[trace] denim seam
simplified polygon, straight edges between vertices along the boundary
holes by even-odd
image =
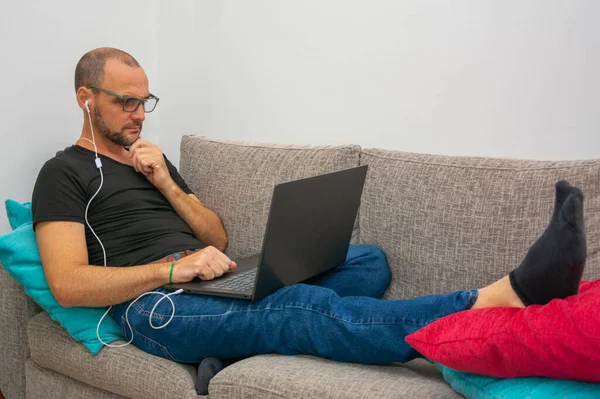
[[[132,326],[130,326],[135,338],[136,335],[140,337],[148,343],[149,343],[156,346],[171,360],[176,361],[175,359],[170,353],[167,348],[167,347],[156,341],[146,336],[137,330]],[[121,317],[123,323],[126,324],[125,318]]]
[[[432,323],[450,315],[453,314],[468,310],[469,311],[476,301],[479,293],[477,289],[473,289],[468,291],[468,295],[467,302],[465,309],[459,310],[455,312],[449,313],[446,315],[432,319],[427,320],[423,326],[426,326]]]
[[[398,324],[414,326],[423,326],[429,323],[426,321],[401,318],[396,321],[373,320],[362,322],[358,322],[335,316],[331,314],[323,312],[319,310],[295,305],[290,306],[270,307],[252,310],[254,309],[235,310],[216,315],[188,315],[182,316],[176,315],[172,317],[181,319],[190,318],[190,319],[197,318],[206,319],[215,318],[219,318],[236,313],[262,312],[267,311],[283,311],[291,309],[309,311],[307,312],[317,313],[325,317],[341,321],[345,323],[359,325],[364,324],[393,325]],[[160,321],[164,317],[170,317],[171,314],[167,315],[154,312],[154,314]],[[145,316],[149,316],[151,312],[143,310],[139,313]]]

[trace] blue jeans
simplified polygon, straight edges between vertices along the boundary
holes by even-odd
[[[182,363],[196,363],[207,357],[238,358],[259,354],[274,353],[289,355],[308,354],[339,361],[369,364],[379,364],[391,362],[406,362],[420,355],[405,342],[405,337],[441,317],[471,308],[477,298],[478,290],[466,291],[401,300],[379,300],[390,283],[391,275],[385,255],[380,248],[369,245],[350,246],[346,262],[338,268],[309,282],[286,287],[257,302],[181,293],[170,297],[175,304],[175,315],[168,326],[157,331],[149,326],[149,312],[162,295],[147,295],[135,303],[129,311],[129,319],[134,331],[133,343],[145,352]],[[153,324],[157,326],[166,323],[172,311],[169,301],[163,300],[153,314]],[[128,302],[113,307],[111,315],[121,326],[128,340],[131,335],[124,319]],[[160,287],[157,291],[169,293]]]

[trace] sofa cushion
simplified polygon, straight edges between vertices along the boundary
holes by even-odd
[[[361,164],[368,164],[369,168],[360,211],[361,242],[379,245],[386,252],[393,274],[392,283],[386,294],[386,298],[405,298],[419,295],[482,287],[506,274],[521,262],[529,247],[544,230],[551,217],[554,200],[555,183],[562,178],[583,189],[585,199],[585,219],[588,243],[588,260],[584,277],[588,279],[600,278],[600,160],[574,161],[536,161],[505,159],[445,156],[407,153],[375,149],[364,149],[361,155]]]
[[[217,374],[211,382],[209,388],[209,398],[254,398],[259,399],[278,398],[326,398],[333,399],[370,398],[374,399],[391,398],[426,398],[431,399],[461,398],[443,380],[441,375],[434,366],[423,360],[416,360],[404,365],[370,366],[336,362],[309,356],[262,355],[250,358],[234,364]]]
[[[104,348],[94,357],[72,338],[55,322],[50,319],[47,313],[43,312],[35,316],[29,321],[27,331],[32,360],[39,366],[56,372],[97,388],[129,398],[138,398],[142,399],[171,397],[184,398],[196,398],[195,384],[196,372],[193,366],[179,364],[171,361],[148,354],[131,345],[121,348]]]
[[[25,370],[27,378],[26,398],[33,398],[55,399],[76,398],[113,399],[121,399],[124,397],[107,392],[91,386],[72,379],[59,373],[39,367],[29,358],[25,365]]]
[[[229,242],[226,253],[231,257],[249,256],[259,252],[262,245],[274,184],[358,166],[359,162],[360,147],[355,145],[318,147],[302,146],[288,146],[268,144],[252,144],[240,142],[213,140],[198,136],[184,136],[181,145],[180,173],[200,200],[222,218],[229,238]],[[357,225],[355,225],[354,243],[357,241]]]

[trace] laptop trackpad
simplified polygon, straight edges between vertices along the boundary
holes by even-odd
[[[234,260],[236,264],[236,267],[235,271],[243,271],[258,267],[259,260],[261,256],[257,254],[252,256]]]

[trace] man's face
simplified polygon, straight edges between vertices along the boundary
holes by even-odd
[[[101,91],[96,91],[94,107],[93,122],[95,129],[111,141],[121,146],[131,146],[140,136],[145,115],[142,104],[133,112],[124,112],[122,101]],[[102,88],[118,94],[141,98],[145,98],[149,95],[148,80],[142,68],[134,68],[115,60],[109,60],[105,67],[105,74]]]

